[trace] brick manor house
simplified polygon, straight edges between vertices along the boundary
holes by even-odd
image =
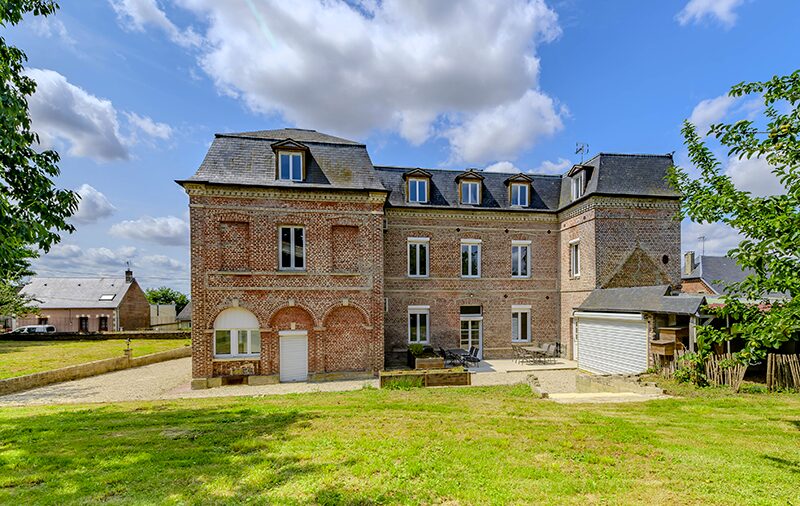
[[[250,383],[320,379],[355,372],[374,372],[403,354],[411,342],[447,348],[477,346],[485,358],[510,357],[513,342],[560,342],[563,356],[572,356],[572,314],[593,289],[680,283],[681,267],[678,196],[664,180],[672,155],[599,154],[562,175],[487,173],[475,169],[453,170],[373,166],[365,145],[311,130],[284,129],[217,135],[195,176],[178,182],[189,195],[191,236],[193,387],[219,385],[224,378],[246,378]]]

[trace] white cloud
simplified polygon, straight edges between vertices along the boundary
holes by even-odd
[[[186,267],[185,263],[176,260],[161,254],[157,254],[155,255],[149,255],[145,256],[141,259],[143,264],[150,266],[154,266],[172,270],[184,270]]]
[[[562,174],[572,167],[573,163],[569,160],[564,158],[557,158],[559,159],[555,162],[548,160],[544,161],[537,167],[530,171],[531,173],[548,174]]]
[[[730,28],[735,25],[737,18],[735,11],[743,2],[743,0],[690,0],[676,16],[679,23],[684,26],[692,22],[697,23],[701,22],[705,17],[713,18],[720,22],[725,28]]]
[[[689,121],[695,125],[699,135],[704,136],[706,135],[711,124],[718,122],[727,115],[732,106],[736,103],[737,99],[726,94],[715,98],[703,100],[696,105],[691,114]]]
[[[69,34],[65,25],[59,18],[52,16],[36,16],[30,20],[30,26],[34,33],[41,37],[52,38],[57,38],[62,42],[70,46],[74,46],[76,42]]]
[[[749,191],[754,195],[759,196],[779,195],[785,193],[786,189],[781,183],[776,175],[772,173],[772,167],[762,158],[740,159],[736,157],[731,157],[728,161],[726,172],[738,189]]]
[[[75,214],[71,217],[71,221],[82,224],[87,224],[94,223],[103,218],[110,216],[116,209],[110,202],[104,194],[100,192],[90,185],[84,184],[77,189],[77,193],[80,195],[80,199],[78,209]]]
[[[728,251],[737,246],[742,239],[742,236],[736,232],[729,226],[721,223],[703,224],[694,223],[687,219],[682,221],[682,251],[695,251],[699,256],[704,250],[706,255],[719,256],[726,255]],[[699,239],[702,237],[706,239]]]
[[[201,38],[191,29],[181,30],[169,20],[166,14],[154,0],[109,0],[122,26],[131,31],[144,31],[146,26],[151,25],[165,32],[172,41],[184,47],[192,47],[201,44]]]
[[[561,33],[556,14],[541,0],[526,0],[439,2],[400,0],[355,4],[341,0],[310,0],[306,2],[181,0],[177,3],[195,15],[203,29],[198,62],[222,93],[241,99],[251,110],[268,115],[280,115],[285,122],[351,136],[362,136],[374,131],[395,132],[415,145],[442,135],[452,142],[451,160],[475,163],[514,158],[539,138],[560,129],[562,113],[553,99],[539,89],[539,62],[536,45],[554,40]],[[171,33],[175,25],[151,0],[147,2],[114,2],[135,28],[151,25]]]
[[[168,138],[172,131],[168,125],[155,122],[149,118],[132,113],[124,113],[129,122],[125,125],[130,132],[127,136],[122,132],[118,112],[110,100],[99,98],[72,84],[61,74],[52,70],[31,68],[24,73],[37,82],[36,92],[28,99],[33,130],[39,134],[41,145],[44,149],[66,149],[69,155],[90,158],[100,161],[122,160],[130,158],[129,147],[137,142],[136,132],[140,131],[149,137]]]
[[[187,222],[175,216],[155,217],[145,216],[136,220],[127,220],[113,225],[110,230],[111,234],[118,237],[148,241],[169,246],[189,244],[189,226]]]
[[[537,91],[529,90],[519,100],[501,105],[478,113],[468,118],[461,124],[444,133],[451,143],[453,162],[483,162],[493,159],[515,157],[519,152],[532,146],[539,137],[555,133],[563,127],[560,114],[556,110],[553,99]]]
[[[164,123],[156,122],[149,117],[145,116],[141,116],[132,112],[126,112],[125,114],[131,124],[140,130],[145,134],[151,137],[164,140],[168,140],[172,135],[173,131],[171,127]]]
[[[65,142],[68,146],[68,154],[75,156],[83,156],[105,161],[117,159],[127,159],[129,154],[121,135],[116,111],[109,100],[101,99],[68,82],[64,76],[52,70],[38,69],[29,69],[25,73],[37,82],[36,92],[28,99],[33,129],[38,132],[43,148],[54,148],[58,142]]]
[[[508,161],[501,161],[488,166],[483,169],[483,172],[508,173],[518,173],[523,172],[514,165],[514,164]]]

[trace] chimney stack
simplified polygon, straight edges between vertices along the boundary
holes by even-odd
[[[129,268],[125,270],[125,279],[126,283],[131,283],[133,280],[133,271]]]
[[[691,274],[694,269],[695,263],[695,251],[687,251],[684,256],[685,256],[684,265],[684,274],[688,276]]]

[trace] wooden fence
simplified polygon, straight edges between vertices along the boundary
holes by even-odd
[[[704,366],[704,372],[708,382],[713,386],[727,385],[738,392],[744,377],[747,368],[747,364],[741,364],[735,362],[732,353],[707,356]],[[676,350],[672,361],[660,361],[660,374],[667,378],[672,378],[677,369],[689,367],[694,367],[684,359],[684,355],[688,353],[684,350]],[[653,355],[654,364],[659,364],[658,360],[662,360],[661,356]]]
[[[769,391],[773,391],[781,389],[787,389],[800,390],[800,355],[778,354],[767,354],[767,372],[766,377],[767,387]]]

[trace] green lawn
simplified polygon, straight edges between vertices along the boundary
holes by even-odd
[[[516,504],[548,503],[587,504],[800,504],[800,396],[787,394],[661,400],[645,403],[610,405],[560,405],[533,398],[527,386],[425,389],[398,391],[368,389],[346,393],[325,393],[257,398],[233,398],[75,406],[11,408],[0,409],[0,504],[128,503],[133,504],[239,504],[249,500],[255,503],[371,504],[375,503]]]
[[[107,358],[122,356],[126,345],[125,340],[116,340],[94,341],[87,340],[83,341],[0,341],[0,379],[14,377]],[[134,356],[139,356],[189,345],[191,339],[144,339],[130,341]]]

